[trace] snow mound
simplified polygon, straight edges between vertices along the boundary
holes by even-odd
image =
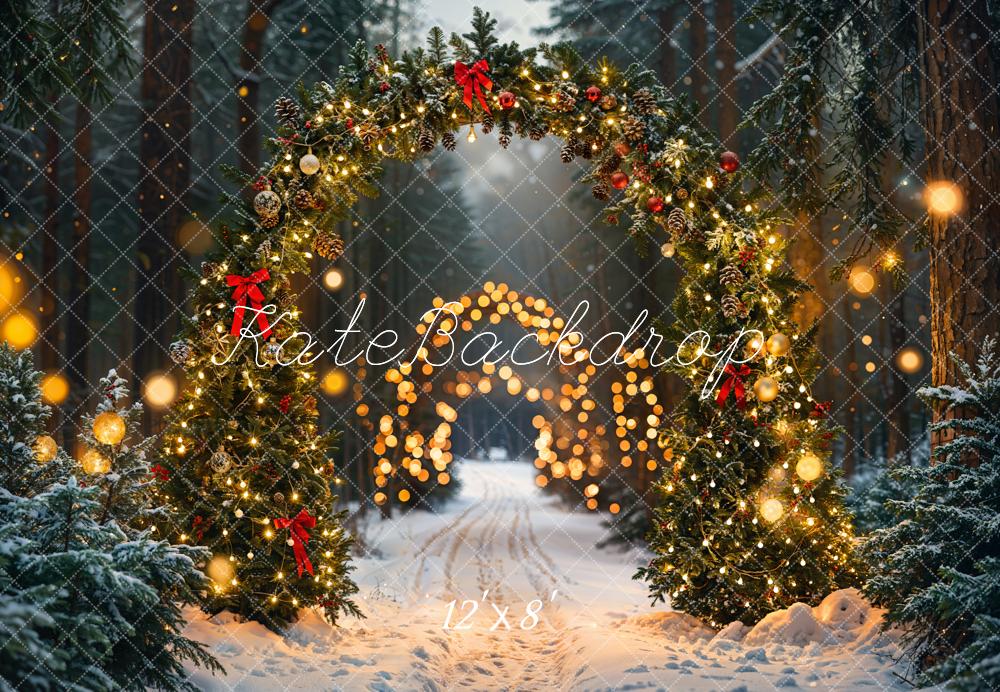
[[[679,640],[683,637],[690,641],[702,639],[710,639],[716,634],[714,630],[700,620],[688,614],[679,612],[655,612],[631,617],[617,623],[638,629],[657,632],[664,635],[673,640]]]
[[[855,588],[837,590],[830,594],[817,606],[812,608],[803,603],[795,603],[787,609],[770,613],[748,631],[742,641],[745,645],[752,646],[775,644],[802,646],[813,643],[823,646],[835,646],[849,644],[859,645],[869,642],[877,633],[882,620],[883,611],[873,608]]]

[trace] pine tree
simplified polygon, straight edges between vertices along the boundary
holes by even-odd
[[[34,370],[30,351],[17,352],[5,343],[0,346],[0,487],[15,495],[29,496],[41,491],[55,480],[65,479],[73,463],[46,433],[45,425],[51,414],[51,409],[42,402],[39,390],[41,373]]]
[[[916,491],[888,502],[897,523],[874,534],[863,546],[862,553],[874,571],[863,590],[875,605],[888,608],[887,624],[906,626],[908,653],[929,682],[940,682],[957,675],[954,685],[960,689],[987,689],[1000,683],[997,655],[1000,639],[1000,496],[1000,357],[994,337],[985,341],[975,367],[953,357],[964,384],[922,388],[920,395],[928,403],[953,416],[931,424],[930,430],[948,441],[933,448],[930,467],[899,469],[899,479],[916,487]]]
[[[0,632],[5,633],[0,644],[0,677],[18,689],[197,689],[187,681],[184,660],[216,670],[222,669],[202,645],[181,636],[186,623],[180,605],[194,602],[206,579],[194,563],[203,559],[205,550],[143,539],[131,540],[113,523],[100,523],[102,508],[99,487],[82,487],[72,476],[64,483],[57,483],[31,498],[21,498],[0,490],[0,620]]]
[[[94,416],[86,415],[81,418],[79,440],[92,453],[97,453],[107,464],[109,471],[93,475],[88,482],[101,488],[101,523],[114,520],[123,532],[133,538],[148,531],[156,531],[155,523],[169,520],[167,509],[161,505],[157,485],[158,481],[166,480],[166,470],[158,466],[151,468],[147,458],[155,442],[155,437],[143,438],[139,432],[144,407],[138,402],[128,407],[125,401],[129,395],[128,383],[112,369],[100,382],[98,388],[99,402]],[[107,430],[109,426],[116,429],[111,440],[99,441],[95,435],[98,430]]]

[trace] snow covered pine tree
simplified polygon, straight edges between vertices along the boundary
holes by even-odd
[[[909,651],[926,684],[947,681],[952,688],[968,691],[1000,688],[1000,371],[1000,356],[995,338],[986,339],[975,367],[954,358],[965,385],[921,388],[919,395],[929,403],[940,402],[952,416],[931,425],[931,432],[942,431],[945,441],[933,449],[930,467],[906,467],[896,471],[902,483],[916,487],[916,493],[887,502],[898,523],[874,533],[861,550],[867,562],[873,566],[873,575],[863,590],[875,605],[888,608],[887,624],[906,626]]]
[[[199,644],[180,635],[184,622],[180,605],[194,602],[208,581],[195,565],[206,556],[201,549],[152,540],[130,523],[124,531],[107,507],[107,489],[98,484],[87,487],[67,472],[72,462],[43,433],[49,410],[41,401],[38,373],[33,370],[30,356],[0,344],[0,503],[0,680],[2,689],[194,689],[183,666],[185,660],[220,671],[219,663]],[[130,519],[144,514],[138,503],[125,502]],[[132,484],[139,476],[139,470],[125,475]]]

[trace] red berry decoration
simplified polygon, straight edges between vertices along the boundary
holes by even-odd
[[[727,173],[734,173],[740,167],[740,163],[737,153],[730,151],[725,151],[720,156],[720,168]]]
[[[628,175],[621,171],[617,171],[611,174],[611,183],[614,188],[620,190],[628,186],[629,180]]]
[[[661,212],[664,208],[664,201],[662,197],[658,196],[652,196],[647,199],[647,209],[652,213],[656,214]]]
[[[383,81],[379,84],[379,88],[382,93],[383,93],[389,90],[390,86],[388,82]]]
[[[514,93],[510,91],[501,91],[498,97],[501,108],[505,110],[509,110],[514,107],[516,100]]]
[[[596,102],[602,97],[602,92],[600,88],[596,86],[591,86],[586,89],[585,94],[587,99],[591,102]]]

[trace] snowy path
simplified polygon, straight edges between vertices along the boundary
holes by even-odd
[[[763,690],[794,686],[821,689],[904,689],[892,674],[893,641],[877,634],[877,615],[843,591],[820,608],[794,607],[747,633],[746,628],[730,628],[718,636],[689,617],[649,607],[644,586],[630,579],[643,554],[594,548],[603,534],[598,515],[569,513],[533,487],[533,469],[527,464],[461,462],[462,496],[438,514],[419,512],[371,523],[367,543],[379,557],[359,560],[355,575],[361,588],[360,605],[369,618],[332,629],[311,612],[283,639],[252,623],[237,623],[228,614],[209,620],[194,612],[188,634],[211,643],[228,671],[227,678],[212,678],[198,671],[193,678],[199,687],[216,690],[329,689],[389,690],[580,689]],[[526,610],[532,600],[538,623]]]

